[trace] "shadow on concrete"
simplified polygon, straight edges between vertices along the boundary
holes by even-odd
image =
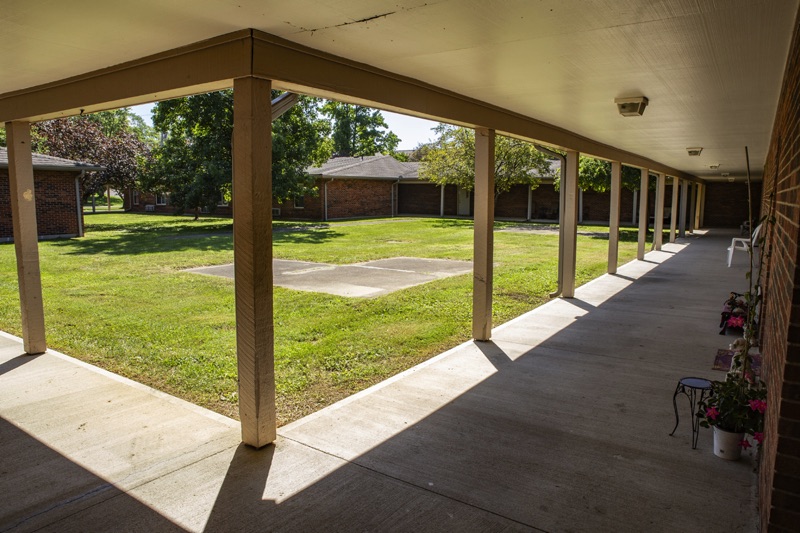
[[[0,507],[0,532],[12,531],[16,532],[48,530],[57,531],[145,531],[174,532],[185,531],[155,510],[130,496],[109,482],[100,478],[0,417],[0,442],[2,446],[2,457],[0,463],[0,493],[2,500]]]

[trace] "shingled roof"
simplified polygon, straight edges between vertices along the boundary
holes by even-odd
[[[395,180],[406,177],[409,172],[416,172],[416,163],[407,163],[401,162],[389,155],[377,155],[373,156],[353,157],[334,157],[319,167],[308,168],[307,173],[313,176],[318,176],[324,178],[331,178],[338,177],[345,178],[376,179],[387,179]]]
[[[33,170],[39,170],[66,171],[97,171],[105,169],[103,166],[51,156],[35,153],[32,154]],[[7,148],[0,146],[0,168],[8,168],[8,157]]]

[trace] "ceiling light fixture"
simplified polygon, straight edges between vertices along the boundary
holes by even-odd
[[[631,116],[642,116],[643,113],[649,102],[648,98],[641,96],[633,97],[615,98],[615,102],[618,108],[620,115],[628,117]]]
[[[728,180],[728,182],[733,183],[735,180],[735,178],[733,177],[729,177]]]
[[[727,177],[730,176],[730,173],[726,172],[725,172],[721,173],[722,178],[723,177]]]
[[[720,165],[718,164],[712,164],[714,165],[709,165],[709,169],[714,170],[715,170],[719,169]]]
[[[703,149],[702,147],[690,147],[686,149],[688,153],[689,156],[699,156],[701,153]]]

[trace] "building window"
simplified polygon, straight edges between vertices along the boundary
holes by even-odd
[[[294,209],[303,209],[304,207],[304,197],[299,197],[294,199]]]
[[[132,193],[132,201],[133,205],[139,205],[139,191],[137,190],[133,190]]]
[[[156,205],[164,206],[167,205],[168,195],[167,193],[157,193],[156,196]]]

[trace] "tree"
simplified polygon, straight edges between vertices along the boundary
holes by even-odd
[[[424,164],[420,167],[420,178],[439,184],[454,184],[466,190],[473,190],[475,180],[475,143],[474,130],[442,124],[436,128],[439,138],[424,156],[422,160]],[[497,136],[495,144],[495,200],[503,193],[509,191],[513,185],[523,184],[535,189],[540,181],[540,177],[552,175],[549,160],[530,143],[503,136]]]
[[[362,106],[332,101],[328,101],[321,108],[322,112],[330,118],[333,123],[332,139],[333,143],[333,152],[338,156],[346,156],[353,157],[378,154],[392,154],[401,140],[395,134],[388,130],[388,126],[380,111]]]
[[[603,160],[587,157],[581,157],[579,165],[579,185],[582,190],[592,190],[598,192],[605,192],[610,190],[611,178],[611,163]],[[621,182],[622,187],[632,191],[639,190],[641,174],[639,169],[622,165]]]
[[[155,156],[143,183],[143,188],[159,192],[170,192],[170,202],[180,211],[204,208],[213,210],[222,197],[230,198],[232,169],[233,93],[231,89],[161,102],[154,107],[154,127],[162,136],[162,144],[155,149]],[[330,156],[331,145],[325,140],[330,130],[327,121],[319,117],[317,99],[302,96],[298,103],[273,123],[273,197],[280,201],[303,196],[315,190],[314,181],[304,170],[311,165],[320,164]],[[273,98],[281,93],[273,91]]]
[[[115,128],[104,132],[102,125],[104,118],[116,112],[103,112],[97,114],[46,121],[32,125],[32,147],[34,151],[45,154],[99,165],[106,167],[101,172],[87,172],[82,179],[82,190],[84,199],[104,190],[108,186],[120,192],[134,186],[141,168],[149,157],[150,149],[147,143],[141,140],[129,125],[118,124]]]

